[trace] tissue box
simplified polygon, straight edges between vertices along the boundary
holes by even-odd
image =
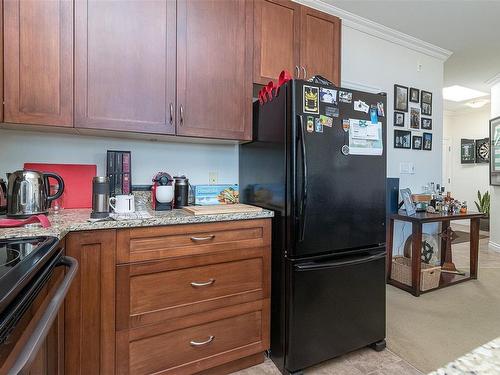
[[[195,205],[200,205],[230,204],[239,203],[239,188],[237,184],[232,185],[230,184],[226,184],[222,185],[198,185],[194,186]]]

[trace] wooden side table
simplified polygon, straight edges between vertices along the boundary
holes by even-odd
[[[419,212],[412,216],[407,216],[404,210],[390,216],[389,228],[387,246],[387,282],[392,285],[409,292],[418,297],[421,293],[425,293],[420,290],[421,259],[422,237],[422,228],[425,223],[439,222],[442,224],[441,237],[441,263],[442,269],[449,272],[442,272],[440,282],[438,289],[462,282],[472,279],[477,279],[479,240],[479,228],[480,220],[485,214],[473,212],[464,214],[432,214],[425,212]],[[412,222],[412,285],[409,286],[392,279],[391,275],[394,229],[394,223],[396,220],[408,222]],[[449,223],[454,220],[466,220],[470,220],[470,272],[463,274],[456,273],[456,268],[453,262],[452,257],[451,244],[454,238],[454,233]]]

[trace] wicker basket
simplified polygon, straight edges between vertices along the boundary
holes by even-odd
[[[412,284],[412,277],[411,258],[400,256],[393,257],[391,272],[391,278],[410,287]],[[433,266],[425,263],[421,263],[420,290],[424,291],[436,288],[439,286],[441,271],[441,266]]]

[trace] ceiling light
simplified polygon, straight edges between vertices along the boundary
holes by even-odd
[[[443,88],[443,99],[453,101],[460,102],[481,97],[489,95],[483,92],[458,85],[454,85],[449,87]]]
[[[465,103],[465,105],[471,108],[480,108],[489,103],[489,100],[481,99],[483,100],[476,100]]]

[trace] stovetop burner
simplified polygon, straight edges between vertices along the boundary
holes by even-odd
[[[16,264],[20,259],[20,251],[7,247],[1,251],[0,254],[0,267],[5,266],[12,266]]]
[[[52,256],[56,250],[58,239],[54,237],[28,237],[26,238],[17,238],[0,240],[0,318],[2,312],[16,296],[18,292],[24,288],[43,266]]]

